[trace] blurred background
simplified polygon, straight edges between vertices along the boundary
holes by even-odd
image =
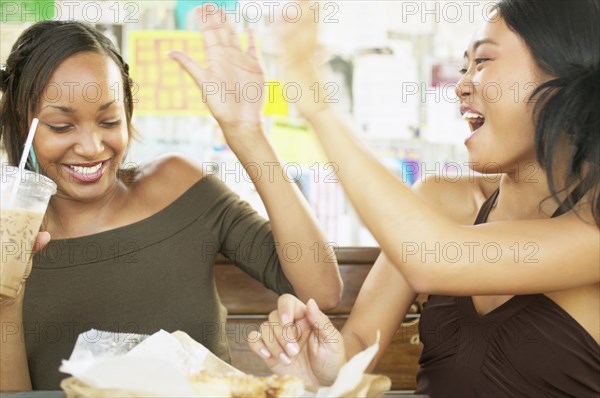
[[[377,157],[405,183],[410,185],[422,178],[436,174],[451,180],[468,170],[463,142],[469,132],[467,124],[461,120],[454,90],[465,49],[476,29],[487,18],[494,1],[445,1],[361,0],[333,1],[323,0],[310,9],[313,18],[321,23],[322,60],[327,74],[324,83],[327,100],[348,114],[354,124],[356,133]],[[70,0],[10,1],[0,0],[0,63],[4,63],[19,34],[31,24],[43,19],[80,20],[95,25],[114,41],[130,65],[136,100],[133,122],[141,138],[132,144],[127,160],[131,166],[141,165],[164,153],[177,152],[194,160],[210,173],[214,173],[266,217],[266,213],[248,176],[225,143],[218,126],[203,104],[199,89],[165,54],[170,50],[183,50],[199,60],[203,59],[202,41],[191,11],[205,1],[195,0],[160,1]],[[294,84],[282,84],[276,62],[279,46],[273,38],[273,21],[284,18],[292,22],[298,18],[298,10],[294,3],[274,0],[218,0],[211,2],[224,9],[245,43],[247,29],[254,30],[268,82],[264,114],[266,130],[284,162],[288,177],[297,182],[313,209],[330,242],[340,246],[366,246],[377,245],[349,204],[335,175],[336,167],[325,158],[311,130],[297,114],[293,104],[298,95],[312,95],[316,93],[299,93]],[[241,90],[241,94],[255,99],[256,90]],[[269,165],[264,165],[263,174],[267,178]]]

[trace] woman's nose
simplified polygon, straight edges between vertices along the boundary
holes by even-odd
[[[466,72],[458,81],[455,89],[455,93],[458,98],[462,99],[473,94],[474,84],[471,78],[471,72]]]
[[[91,160],[95,160],[104,150],[103,138],[101,134],[95,131],[89,130],[82,132],[77,143],[75,145],[74,150],[77,155],[87,158]]]

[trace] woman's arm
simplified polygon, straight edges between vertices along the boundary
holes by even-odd
[[[0,391],[30,391],[32,387],[29,371],[25,344],[23,322],[23,300],[25,292],[25,281],[16,299],[10,300],[4,300],[0,301]],[[41,249],[50,241],[50,236],[48,232],[41,232],[37,235],[34,249],[34,253]],[[24,276],[25,280],[31,271],[31,262]]]
[[[307,204],[296,185],[288,180],[285,174],[283,164],[260,128],[249,141],[237,139],[229,145],[243,165],[253,164],[268,165],[268,168],[262,168],[262,175],[254,180],[254,184],[267,210],[276,246],[277,253],[284,272],[298,296],[304,303],[312,297],[322,309],[331,309],[338,305],[342,292],[342,283],[332,245],[328,244]],[[257,129],[261,127],[240,125],[235,127],[227,127],[233,129]],[[256,167],[248,167],[248,173],[256,172]],[[296,253],[296,248],[300,248],[300,252]]]
[[[425,204],[398,178],[375,159],[358,141],[346,121],[326,104],[300,100],[297,104],[316,132],[329,159],[338,165],[338,177],[360,217],[380,244],[382,249],[402,273],[414,291],[459,295],[494,294],[523,294],[553,291],[600,282],[600,242],[598,229],[593,222],[587,223],[571,213],[553,219],[498,222],[475,226],[462,226]],[[303,89],[321,80],[313,61],[316,50],[316,25],[306,9],[306,18],[285,25],[283,36],[287,78],[301,85]],[[301,2],[303,7],[308,7],[307,2]]]
[[[191,75],[201,89],[210,86],[217,89],[217,93],[204,92],[204,100],[221,127],[227,142],[253,181],[268,213],[279,259],[285,274],[297,294],[303,301],[314,298],[321,307],[329,309],[336,306],[341,298],[342,284],[332,246],[327,243],[307,205],[295,184],[288,179],[284,172],[284,166],[264,133],[261,120],[264,101],[250,101],[243,97],[248,87],[264,87],[263,72],[256,57],[254,43],[250,35],[248,52],[241,50],[238,38],[221,13],[210,3],[197,10],[197,15],[205,43],[207,67],[203,68],[186,54],[175,52],[171,54]],[[300,247],[300,253],[291,254],[290,247]]]
[[[572,212],[553,219],[505,221],[472,226],[460,225],[424,203],[402,182],[367,152],[354,137],[349,126],[331,109],[307,117],[319,136],[329,159],[338,164],[338,176],[359,215],[394,264],[398,267],[414,290],[420,292],[460,295],[495,294],[523,294],[555,291],[600,282],[600,245],[599,232],[594,222],[585,222]]]
[[[0,353],[0,391],[30,391],[32,387],[29,372],[23,333],[23,320],[22,316],[24,287],[22,288],[20,294],[14,301],[8,302],[0,302],[0,324],[1,328]]]
[[[402,275],[382,252],[363,283],[350,315],[341,332],[344,338],[346,355],[348,359],[375,343],[377,331],[381,333],[379,351],[367,371],[372,371],[392,340],[412,303],[414,302],[416,295]]]
[[[383,252],[378,257],[363,284],[347,321],[341,331],[344,338],[346,355],[348,359],[375,343],[377,331],[380,330],[380,347],[379,351],[367,370],[372,371],[389,345],[417,296],[404,277]],[[431,190],[431,183],[418,183],[412,186],[412,190],[431,206],[440,206],[435,190]],[[452,211],[444,207],[443,212]]]

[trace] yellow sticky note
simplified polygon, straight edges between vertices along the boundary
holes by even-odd
[[[284,162],[289,163],[294,162],[303,165],[314,165],[315,163],[326,164],[327,160],[318,142],[314,132],[310,129],[306,123],[298,123],[300,124],[291,123],[288,119],[281,117],[273,117],[270,126],[270,137],[273,144],[282,158]]]

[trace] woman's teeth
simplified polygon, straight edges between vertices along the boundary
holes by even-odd
[[[464,120],[468,122],[471,128],[471,132],[477,130],[483,125],[485,121],[485,117],[483,115],[471,112],[465,112],[462,116]]]
[[[482,119],[484,118],[483,115],[478,114],[470,112],[465,112],[462,116],[464,120],[480,118]]]
[[[99,163],[96,165],[91,167],[77,166],[70,166],[73,171],[78,174],[87,175],[96,173],[101,168],[102,164],[103,163]]]

